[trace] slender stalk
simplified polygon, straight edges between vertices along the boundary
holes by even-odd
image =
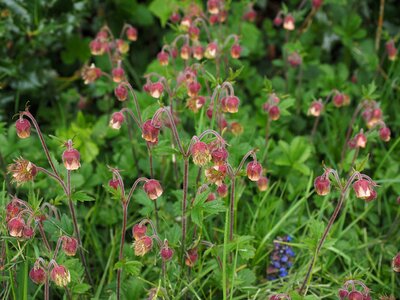
[[[269,140],[270,132],[271,119],[267,116],[266,128],[265,139],[265,145],[267,146]]]
[[[91,286],[92,285],[93,287],[93,282],[89,271],[85,256],[83,250],[82,242],[79,229],[77,220],[76,213],[72,199],[71,194],[71,181],[70,183],[71,171],[67,169],[67,195],[70,213],[73,221],[73,225],[76,237],[80,246],[79,249],[80,257],[83,265],[85,269],[85,272]]]
[[[46,276],[44,287],[44,298],[45,300],[49,300],[50,299],[49,290],[49,276]]]
[[[49,252],[51,251],[51,248],[44,231],[43,226],[41,221],[39,221],[38,224],[39,231],[43,241],[46,247]]]
[[[380,43],[382,30],[384,14],[384,10],[385,0],[380,0],[380,5],[379,14],[378,25],[375,40],[375,50],[378,51],[380,47]]]
[[[125,200],[123,203],[122,201],[123,213],[123,223],[121,233],[121,237],[119,255],[119,260],[120,262],[123,258],[123,248],[125,240],[126,227],[127,223],[127,210],[128,206],[126,205],[128,204]],[[121,296],[120,294],[121,280],[121,274],[122,270],[120,267],[117,271],[117,299],[119,300]]]
[[[347,129],[345,141],[342,147],[341,160],[340,166],[341,165],[342,165],[349,140],[352,132],[352,128],[355,121],[362,108],[362,106],[363,105],[359,104],[354,112],[351,120],[348,126],[348,129]]]
[[[148,142],[147,145],[149,160],[150,177],[153,178],[154,178],[153,160],[152,151],[151,147]],[[155,203],[154,204],[154,208],[156,223],[157,230],[159,230],[159,219],[157,203],[157,199],[156,199],[152,201]]]
[[[231,184],[230,203],[230,219],[229,224],[230,222],[229,235],[229,240],[231,241],[233,240],[234,222],[234,211],[235,193],[235,176],[234,176],[232,177],[231,178]]]
[[[182,254],[185,253],[185,247],[187,228],[187,218],[186,214],[187,204],[188,184],[189,161],[189,160],[186,156],[186,158],[184,158],[184,170],[183,187],[183,191],[182,212]],[[183,254],[182,257],[184,256]]]
[[[315,136],[318,126],[320,118],[320,116],[317,116],[314,121],[313,127],[311,133],[311,139],[313,140]]]

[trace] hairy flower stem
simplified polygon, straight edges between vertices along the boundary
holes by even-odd
[[[352,128],[355,121],[362,108],[362,106],[363,105],[359,104],[354,112],[351,120],[348,126],[348,129],[347,129],[345,141],[342,147],[341,157],[341,161],[339,165],[342,166],[344,159],[345,154],[347,149],[348,143],[352,132]]]
[[[231,241],[233,240],[234,222],[235,222],[234,218],[234,214],[235,204],[234,205],[235,199],[235,177],[232,177],[231,180],[231,185],[230,204],[230,223],[229,240]]]
[[[125,240],[126,229],[127,221],[127,215],[128,203],[129,202],[125,201],[123,203],[122,201],[123,215],[123,221],[121,233],[120,247],[119,254],[119,260],[120,262],[123,258],[123,248]],[[121,274],[122,270],[120,267],[117,271],[117,299],[119,300],[121,296],[120,294],[121,280]]]
[[[151,145],[150,147],[149,143],[146,143],[147,145],[149,160],[150,177],[153,178],[154,178],[154,174],[153,159]],[[156,200],[153,200],[154,204],[154,208],[156,223],[156,227],[158,231],[159,229],[159,217],[158,212],[157,199],[155,199]]]
[[[50,299],[49,290],[49,276],[46,276],[44,287],[44,298],[45,300],[49,300]]]
[[[73,222],[74,231],[80,247],[79,248],[79,252],[82,263],[85,269],[85,272],[91,286],[92,285],[93,287],[93,282],[90,273],[86,260],[84,253],[83,247],[77,220],[75,208],[72,200],[71,193],[71,171],[67,169],[67,195],[70,213],[72,218]]]
[[[43,226],[41,221],[39,221],[38,224],[39,231],[43,241],[46,247],[49,252],[51,251],[51,248],[44,231]]]
[[[187,218],[186,214],[187,206],[188,183],[189,164],[189,160],[187,156],[184,159],[184,170],[183,187],[183,191],[182,212],[182,257],[184,257],[185,250],[186,250],[185,246],[187,230]]]

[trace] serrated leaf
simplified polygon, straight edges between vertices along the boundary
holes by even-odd
[[[95,199],[95,198],[91,196],[84,192],[80,191],[76,192],[72,195],[72,200],[76,202],[76,201],[83,202],[94,201]]]
[[[129,261],[121,260],[123,261],[118,261],[114,266],[114,270],[117,270],[121,268],[126,272],[131,275],[133,276],[137,276],[140,272],[141,269],[143,265],[141,262],[137,261]]]
[[[85,293],[90,290],[91,286],[88,284],[84,283],[80,283],[76,285],[72,288],[72,292],[75,294],[81,294]]]

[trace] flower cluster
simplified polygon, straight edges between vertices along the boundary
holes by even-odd
[[[278,120],[280,117],[280,110],[278,104],[280,103],[280,99],[275,93],[271,93],[268,97],[268,98],[267,102],[264,103],[262,109],[263,107],[264,112],[267,112],[269,117],[272,121]]]
[[[370,291],[368,287],[362,282],[358,280],[349,280],[345,282],[345,283],[338,293],[341,300],[370,300],[372,299],[369,293]]]
[[[267,269],[267,280],[274,280],[280,277],[286,277],[290,268],[292,267],[295,254],[293,250],[287,243],[288,243],[293,239],[289,236],[285,236],[281,237],[277,237],[274,243],[274,248],[270,256],[270,264]],[[275,299],[281,299],[280,297]]]
[[[29,275],[30,279],[36,284],[44,284],[48,277],[59,287],[65,287],[70,283],[71,279],[70,272],[65,266],[57,264],[57,262],[53,259],[47,264],[43,259],[39,257],[36,261],[33,268],[30,270]]]

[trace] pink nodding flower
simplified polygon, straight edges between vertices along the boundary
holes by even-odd
[[[151,237],[147,236],[142,236],[141,238],[137,239],[134,243],[134,254],[137,256],[143,256],[148,253],[152,249],[153,245],[153,241]]]
[[[219,197],[223,198],[227,196],[228,194],[228,188],[226,184],[220,184],[222,185],[218,186],[217,190],[216,190],[219,196]]]
[[[217,55],[218,47],[216,43],[214,42],[212,42],[207,45],[204,55],[207,59],[214,59]]]
[[[182,30],[186,31],[188,30],[192,23],[192,21],[190,17],[186,16],[184,17],[183,17],[181,21],[180,26],[182,29]]]
[[[211,159],[211,157],[209,149],[207,144],[203,142],[199,141],[193,144],[191,148],[191,153],[194,164],[195,164],[199,166],[203,166],[207,164]]]
[[[294,68],[295,68],[302,64],[302,58],[299,54],[298,52],[292,52],[288,57],[287,59],[289,64]]]
[[[389,128],[385,126],[386,127],[382,127],[379,131],[379,135],[382,140],[386,142],[390,141],[391,137],[391,132]]]
[[[166,51],[162,51],[158,53],[157,58],[161,66],[168,66],[169,62],[169,55]]]
[[[136,28],[132,26],[129,26],[127,30],[126,29],[126,33],[128,40],[132,41],[136,41],[138,37],[138,33]]]
[[[357,198],[363,199],[365,200],[371,197],[371,195],[374,195],[373,190],[373,189],[371,186],[371,182],[365,179],[359,179],[353,184],[353,188]]]
[[[109,187],[110,187],[116,190],[117,188],[118,190],[118,188],[120,184],[119,185],[119,180],[117,179],[111,179],[111,181],[110,179],[108,183]]]
[[[397,57],[397,50],[395,46],[393,38],[386,43],[386,50],[388,55],[388,59],[392,61],[395,61]]]
[[[160,255],[163,260],[165,261],[169,261],[172,257],[174,253],[174,252],[169,246],[169,244],[167,240],[165,240],[162,247],[160,251]]]
[[[75,256],[76,253],[78,248],[78,240],[72,237],[63,236],[62,239],[62,248],[64,252],[67,256]]]
[[[17,216],[20,211],[20,207],[17,202],[12,201],[8,203],[6,207],[6,222],[7,222],[13,218]]]
[[[316,117],[320,116],[323,108],[323,104],[322,101],[313,101],[310,106],[308,110],[308,114],[313,116]]]
[[[393,271],[398,272],[400,272],[400,251],[392,260],[392,267]]]
[[[257,186],[259,190],[260,191],[262,192],[267,190],[268,188],[268,181],[269,181],[267,177],[263,176],[257,181]]]
[[[273,22],[273,24],[277,27],[281,26],[283,22],[283,20],[280,15],[279,13],[274,19]]]
[[[128,95],[128,91],[126,87],[122,84],[120,84],[115,88],[114,93],[115,95],[119,101],[125,101],[127,99]]]
[[[163,82],[154,82],[156,83],[152,83],[149,88],[149,92],[152,97],[157,99],[161,97],[162,93],[163,93],[164,87],[162,83]]]
[[[241,135],[243,133],[244,129],[242,125],[238,122],[232,122],[230,125],[230,129],[232,133],[236,136]]]
[[[187,252],[185,260],[185,264],[189,267],[193,267],[197,261],[198,259],[198,253],[197,248],[191,248],[193,249],[189,249]]]
[[[220,4],[221,6],[220,0],[208,0],[207,3],[207,9],[210,14],[215,15],[219,14],[220,10]]]
[[[349,296],[347,296],[349,300],[363,300],[365,299],[364,295],[359,291],[356,290],[352,291],[347,295]]]
[[[65,167],[67,170],[75,170],[79,169],[81,165],[80,162],[80,154],[77,149],[72,148],[64,151],[62,155],[62,159]]]
[[[180,50],[180,57],[184,60],[188,60],[190,57],[191,53],[191,49],[189,45],[187,44],[186,44],[182,46]]]
[[[283,28],[289,31],[291,31],[295,29],[295,21],[294,17],[290,14],[286,15],[283,21]]]
[[[230,53],[232,58],[237,59],[241,58],[240,57],[242,48],[241,47],[239,44],[234,44],[231,48]]]
[[[186,106],[192,111],[195,113],[196,113],[202,108],[205,103],[205,97],[201,96],[193,96],[195,97],[188,98]]]
[[[109,123],[109,126],[114,129],[120,129],[122,124],[124,123],[124,116],[122,112],[114,112],[112,116]]]
[[[354,137],[355,147],[361,148],[365,148],[367,143],[367,137],[361,132],[359,133]]]
[[[151,179],[146,182],[145,183],[143,187],[146,193],[151,200],[155,200],[161,196],[163,192],[163,190],[158,180]]]
[[[101,77],[102,73],[101,69],[96,67],[94,64],[89,65],[91,66],[85,66],[83,67],[81,72],[81,76],[84,81],[85,84],[88,84],[92,83]]]
[[[198,46],[194,46],[192,50],[193,52],[193,57],[197,60],[201,60],[203,58],[204,54],[204,48],[200,45],[196,45]]]
[[[274,121],[279,119],[280,117],[280,110],[278,106],[274,105],[273,105],[269,107],[268,113],[270,118]]]
[[[36,284],[39,285],[45,283],[47,276],[47,275],[45,271],[42,267],[38,266],[35,266],[30,270],[29,275],[30,279]]]
[[[235,113],[238,112],[238,109],[240,102],[239,98],[235,96],[228,96],[224,98],[221,101],[222,110],[225,112],[231,113]]]
[[[132,229],[132,233],[135,240],[137,240],[141,238],[146,235],[147,228],[146,226],[139,223],[140,224],[135,224]]]
[[[30,226],[26,225],[23,229],[23,233],[22,237],[26,239],[29,239],[33,237],[34,233],[34,229]]]
[[[228,151],[224,148],[218,148],[214,150],[211,153],[212,162],[216,164],[224,164],[226,161],[228,157]]]
[[[257,12],[252,8],[251,8],[243,15],[243,19],[249,22],[253,22],[255,21],[257,16]]]
[[[96,56],[101,55],[104,53],[104,47],[102,41],[100,39],[96,38],[97,39],[92,40],[89,45],[91,54]]]
[[[112,70],[112,75],[113,81],[117,83],[121,82],[124,78],[125,74],[125,72],[121,67],[117,67]]]
[[[246,169],[248,178],[252,181],[257,181],[261,178],[262,172],[262,168],[261,164],[256,161],[252,161],[247,164],[247,168]]]
[[[51,272],[51,277],[52,281],[54,281],[57,286],[63,287],[67,286],[70,281],[70,274],[69,270],[65,267],[61,265],[58,265],[53,268]]]
[[[160,129],[158,127],[154,126],[151,119],[149,119],[144,122],[142,126],[142,138],[143,138],[148,142],[149,142],[153,143],[157,141]]]
[[[340,107],[344,105],[344,103],[345,97],[343,93],[337,92],[336,92],[333,98],[333,102],[334,106],[339,108]]]
[[[201,89],[201,85],[197,81],[193,81],[187,85],[187,92],[189,97],[193,97],[197,96],[199,92]]]
[[[26,119],[22,117],[20,117],[16,122],[16,124],[15,125],[18,137],[22,139],[28,138],[30,135],[31,124],[30,124],[29,120]]]
[[[121,39],[117,39],[116,41],[116,45],[117,49],[119,52],[119,53],[124,54],[128,52],[130,47],[129,48],[129,44],[125,41]]]
[[[179,12],[176,11],[172,13],[170,17],[171,18],[169,18],[172,23],[177,23],[179,22],[181,17],[179,13]]]
[[[13,237],[23,237],[23,233],[25,226],[25,222],[23,218],[17,216],[9,220],[7,224],[9,235]]]
[[[200,29],[197,27],[192,25],[192,26],[189,27],[188,32],[190,39],[194,41],[198,41],[200,33]]]
[[[330,190],[330,181],[327,175],[325,173],[324,175],[316,177],[314,184],[315,191],[316,191],[318,195],[323,196],[329,194]]]

